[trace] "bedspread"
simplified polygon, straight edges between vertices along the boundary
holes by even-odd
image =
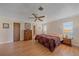
[[[59,45],[60,43],[60,38],[56,36],[46,35],[47,34],[43,34],[39,35],[36,35],[35,40],[39,40],[37,41],[46,47],[51,51],[53,51],[55,47]]]

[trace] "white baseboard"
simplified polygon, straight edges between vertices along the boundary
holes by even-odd
[[[14,41],[6,41],[4,42],[0,42],[0,44],[12,43]]]
[[[76,43],[72,43],[73,46],[79,47],[79,43],[75,42]]]

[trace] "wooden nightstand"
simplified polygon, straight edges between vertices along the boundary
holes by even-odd
[[[71,43],[71,39],[65,38],[64,37],[62,43],[70,46],[73,45]]]

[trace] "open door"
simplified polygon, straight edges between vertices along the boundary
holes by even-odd
[[[13,32],[14,36],[14,42],[19,41],[20,41],[20,23],[15,23],[13,24],[14,28],[13,26],[14,30]]]

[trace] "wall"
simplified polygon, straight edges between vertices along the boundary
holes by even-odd
[[[66,18],[55,21],[54,21],[47,23],[47,34],[49,34],[53,35],[54,33],[57,34],[55,33],[59,34],[63,34],[63,25],[61,25],[65,22],[73,22],[74,27],[73,25],[74,29],[73,27],[73,37],[72,44],[78,46],[79,46],[79,16],[74,16],[72,17]]]
[[[24,38],[24,31],[23,33],[24,29],[24,24],[25,22],[24,21],[16,20],[17,19],[12,19],[4,17],[0,17],[0,44],[6,43],[13,42],[13,24],[14,22],[19,23],[20,23],[21,26],[20,31],[20,40],[23,40]],[[3,29],[3,23],[9,23],[9,29]]]
[[[42,34],[43,33],[42,28],[42,26],[43,22],[38,21],[31,24],[34,25],[35,25],[35,35],[40,34]],[[33,29],[33,28],[32,27],[32,29]]]
[[[0,44],[10,42],[14,41],[13,40],[13,26],[12,22],[7,20],[8,19],[5,20],[1,18],[0,19]],[[10,25],[9,24],[9,29],[3,29],[3,23],[9,23]]]

